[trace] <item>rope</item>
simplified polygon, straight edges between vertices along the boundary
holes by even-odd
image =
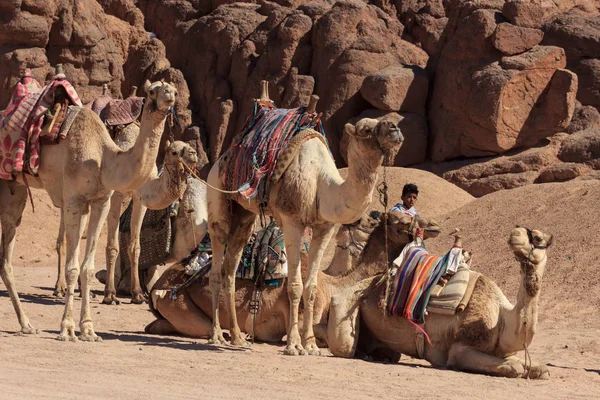
[[[384,211],[383,215],[384,227],[385,255],[386,269],[385,277],[386,281],[386,286],[384,298],[384,304],[387,304],[388,299],[391,285],[391,269],[389,263],[389,257],[388,230],[388,196],[387,173],[387,168],[384,163],[383,174],[383,180],[378,189],[380,196],[380,203],[383,205]],[[387,307],[384,307],[384,310],[387,310]]]
[[[223,190],[219,188],[214,187],[204,180],[197,176],[195,172],[186,164],[185,163],[180,161],[183,166],[188,173],[193,177],[204,184],[208,187],[219,192],[227,194],[239,194],[239,190],[231,191]]]

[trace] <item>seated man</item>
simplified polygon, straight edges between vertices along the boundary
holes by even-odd
[[[401,199],[403,203],[398,203],[389,211],[399,211],[412,217],[419,214],[414,206],[417,200],[419,191],[417,185],[410,183],[412,184],[406,184],[403,188]]]

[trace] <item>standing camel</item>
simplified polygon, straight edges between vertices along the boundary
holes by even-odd
[[[101,340],[94,331],[89,302],[90,281],[94,268],[94,258],[99,234],[108,213],[112,191],[129,192],[140,187],[151,175],[156,161],[161,137],[169,110],[175,103],[177,90],[171,84],[163,82],[145,82],[147,96],[141,121],[140,134],[134,147],[128,151],[122,151],[113,141],[99,117],[89,109],[81,108],[65,138],[55,145],[42,145],[39,176],[26,179],[30,186],[45,189],[56,207],[63,209],[67,248],[66,255],[66,273],[67,287],[64,312],[61,323],[60,340],[77,340],[73,315],[74,288],[80,274],[79,245],[83,230],[84,216],[89,213],[88,233],[81,277],[82,298],[80,324],[80,339],[88,341]],[[19,225],[27,196],[27,189],[20,175],[17,183],[0,181],[0,218],[2,226],[2,262],[0,271],[21,325],[21,333],[36,333],[23,310],[15,287],[11,262],[16,230]]]
[[[196,151],[186,143],[179,141],[171,143],[167,140],[165,158],[162,172],[159,176],[157,168],[146,183],[132,193],[133,201],[131,246],[129,252],[132,268],[131,273],[133,282],[137,282],[131,289],[133,303],[143,303],[144,299],[139,280],[138,268],[139,250],[139,236],[141,229],[141,223],[147,208],[154,209],[164,209],[182,196],[187,187],[188,179],[182,163],[193,166],[197,161]],[[119,221],[122,201],[125,195],[119,192],[113,192],[107,221],[108,227],[108,241],[106,249],[107,263],[107,269],[109,278],[106,282],[104,304],[118,304],[114,281],[114,272],[119,253],[118,240]],[[54,294],[59,298],[64,296],[66,288],[64,265],[61,261],[64,238],[63,214],[61,209],[61,218],[59,235],[57,240],[58,266],[58,275]],[[131,146],[124,146],[116,139],[117,144],[124,152],[132,147],[135,142],[131,142]]]
[[[399,148],[404,138],[396,125],[388,121],[380,122],[370,119],[363,119],[357,123],[355,132],[350,139],[348,149],[348,177],[345,181],[340,175],[326,145],[319,138],[312,138],[302,144],[299,151],[281,177],[269,190],[269,203],[265,212],[273,217],[284,232],[289,271],[288,280],[288,293],[290,301],[290,316],[287,328],[287,345],[284,351],[286,355],[320,354],[313,331],[313,310],[318,273],[323,254],[334,232],[335,223],[350,223],[360,218],[370,203],[378,177],[377,170],[383,163],[385,155]],[[208,194],[208,218],[213,250],[213,264],[210,277],[212,297],[213,328],[210,343],[225,343],[219,319],[219,297],[222,284],[225,289],[225,297],[232,345],[248,346],[240,331],[235,312],[235,272],[240,260],[242,251],[250,236],[255,219],[260,210],[260,202],[256,199],[248,200],[239,195],[230,196],[220,191],[210,190]],[[302,243],[302,233],[307,226],[311,226],[313,231],[307,279],[303,289],[300,267],[300,251]],[[226,189],[227,173],[217,161],[211,169],[208,178],[208,184],[220,189]],[[301,295],[304,301],[305,315],[303,322],[302,341],[298,330],[298,309]],[[261,99],[268,100],[268,94],[264,84]],[[221,158],[229,156],[230,148]],[[309,109],[314,110],[314,104]]]
[[[552,235],[520,227],[510,233],[508,243],[520,267],[521,280],[515,305],[511,304],[501,290],[491,279],[482,275],[476,281],[471,299],[464,311],[454,315],[445,315],[430,313],[426,316],[423,328],[430,338],[431,344],[420,342],[424,345],[419,347],[415,328],[407,319],[396,316],[388,316],[382,312],[379,304],[382,287],[379,277],[367,279],[339,294],[332,297],[327,330],[327,339],[330,350],[335,356],[352,357],[363,329],[392,351],[425,359],[436,367],[507,377],[529,377],[535,379],[549,379],[547,366],[521,361],[515,354],[530,345],[536,330],[540,289],[547,261],[547,248],[552,244]]]

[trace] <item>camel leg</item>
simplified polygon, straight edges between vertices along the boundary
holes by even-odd
[[[90,281],[94,273],[96,248],[102,227],[106,219],[110,205],[110,198],[111,192],[106,198],[95,200],[90,204],[91,209],[87,235],[84,261],[82,265],[81,278],[81,296],[82,300],[80,322],[80,339],[87,341],[101,341],[101,338],[95,334],[90,310]]]
[[[517,360],[510,358],[502,358],[483,353],[473,348],[460,343],[456,343],[451,346],[448,357],[448,367],[453,369],[490,375],[511,378],[524,377],[525,371],[523,365]]]
[[[299,305],[302,294],[302,280],[300,264],[301,249],[303,226],[299,225],[291,218],[286,218],[282,220],[282,229],[284,233],[286,253],[288,265],[288,286],[287,286],[290,309],[287,330],[287,344],[283,354],[288,355],[305,355],[307,352],[302,345],[298,327],[298,313]],[[304,318],[308,318],[305,314]]]
[[[250,238],[255,220],[255,215],[239,207],[234,213],[232,228],[229,235],[226,249],[222,265],[221,273],[223,278],[223,288],[225,292],[225,306],[228,313],[231,340],[231,344],[237,346],[249,346],[238,325],[237,316],[235,305],[235,275],[241,259],[243,249]]]
[[[311,250],[309,254],[308,267],[308,274],[303,293],[304,307],[304,312],[302,342],[304,348],[311,355],[320,355],[320,351],[316,343],[313,329],[313,325],[321,320],[321,315],[314,315],[314,303],[316,294],[317,278],[322,258],[328,244],[335,232],[335,225],[330,224],[318,226],[313,227],[313,236],[311,242]],[[302,243],[301,239],[297,243]]]
[[[53,295],[58,298],[64,298],[66,291],[66,286],[65,267],[64,263],[65,249],[65,241],[64,218],[64,212],[62,208],[60,210],[60,222],[59,231],[56,243],[56,250],[58,258],[58,271],[57,280],[55,285],[55,289]]]
[[[34,328],[30,323],[23,309],[15,286],[12,268],[12,255],[15,243],[16,229],[20,224],[23,211],[26,205],[27,193],[26,188],[21,185],[14,185],[14,194],[10,194],[9,181],[2,181],[0,184],[0,222],[2,229],[2,233],[0,253],[0,276],[6,287],[20,324],[22,334],[36,334],[40,331]]]
[[[546,365],[537,363],[532,363],[529,367],[529,364],[526,368],[524,361],[515,356],[510,356],[505,359],[517,362],[521,364],[525,370],[525,371],[529,371],[528,377],[531,379],[538,379],[545,380],[549,379],[550,375],[549,371]]]
[[[213,233],[211,237],[211,242],[213,254],[212,259],[212,266],[209,275],[209,285],[211,293],[211,302],[213,318],[212,325],[212,333],[208,343],[217,344],[225,344],[226,342],[223,336],[222,330],[220,326],[219,315],[219,309],[220,293],[222,285],[222,269],[225,247],[223,238],[220,238],[217,232],[221,232],[225,229],[223,220],[218,223],[214,224]]]
[[[65,307],[61,323],[61,331],[58,337],[59,340],[68,341],[76,341],[75,330],[75,324],[73,320],[73,304],[75,285],[79,276],[79,248],[81,237],[83,233],[83,214],[87,207],[87,202],[85,198],[79,197],[72,197],[65,201],[64,208],[64,226],[66,237],[67,250],[66,255],[66,275],[67,287],[65,301]],[[82,301],[90,301],[83,296]]]
[[[212,333],[212,321],[201,309],[194,304],[188,293],[184,291],[184,293],[179,294],[175,302],[169,298],[158,299],[155,305],[156,310],[163,316],[165,323],[158,319],[145,328],[146,333],[163,334],[161,335],[174,333],[196,338],[209,338]]]
[[[106,267],[105,296],[102,302],[103,304],[116,305],[120,304],[120,301],[116,298],[115,277],[115,270],[120,250],[118,241],[119,237],[120,210],[123,197],[120,193],[114,192],[110,201],[110,207],[107,219],[107,227],[108,229],[106,251]]]
[[[140,240],[140,236],[143,220],[147,209],[137,197],[133,196],[133,204],[130,227],[130,243],[129,254],[131,269],[130,273],[131,285],[131,291],[132,299],[131,303],[136,304],[143,304],[146,300],[143,294],[139,277],[139,270]]]
[[[156,320],[147,325],[144,329],[145,333],[157,335],[177,335],[181,333],[166,319],[156,319]],[[212,323],[209,326],[209,332],[212,332]]]

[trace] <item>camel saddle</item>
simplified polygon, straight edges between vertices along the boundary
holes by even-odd
[[[117,99],[110,99],[100,111],[99,115],[102,121],[108,126],[127,125],[132,123],[139,118],[143,108],[144,98],[133,96],[123,100]]]

